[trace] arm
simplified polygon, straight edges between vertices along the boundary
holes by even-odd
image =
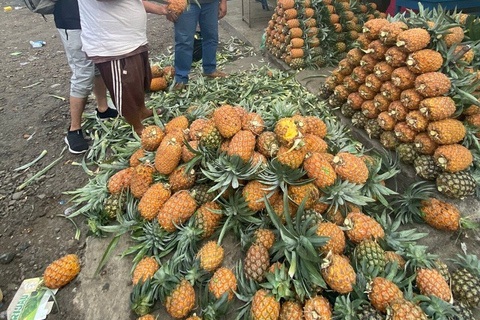
[[[218,18],[219,20],[223,18],[227,13],[227,0],[220,0],[219,7],[219,14]]]
[[[151,13],[161,15],[167,15],[168,13],[167,6],[165,5],[154,4],[154,3],[147,1],[143,1],[143,4],[145,9],[147,13]]]

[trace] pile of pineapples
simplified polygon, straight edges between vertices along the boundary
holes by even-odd
[[[117,172],[108,179],[109,196],[105,202],[103,214],[111,219],[115,218],[132,233],[132,237],[137,243],[125,253],[135,255],[132,276],[134,286],[131,296],[131,308],[144,320],[153,319],[150,313],[156,301],[160,301],[173,318],[217,319],[231,311],[234,297],[243,302],[237,319],[273,320],[282,319],[384,319],[387,313],[391,319],[437,319],[450,315],[452,319],[472,319],[469,308],[478,305],[478,296],[470,294],[480,282],[480,263],[474,255],[460,256],[457,262],[461,267],[449,278],[447,266],[415,242],[426,235],[412,230],[397,230],[401,223],[420,219],[439,229],[457,231],[465,225],[456,207],[433,198],[428,187],[417,185],[395,201],[395,221],[391,221],[387,198],[395,193],[386,187],[384,181],[399,173],[388,165],[388,160],[376,155],[362,154],[339,134],[340,126],[334,121],[301,114],[289,104],[279,103],[264,113],[250,112],[239,106],[191,106],[184,115],[174,117],[163,126],[149,125],[141,135],[141,148],[131,154],[128,167]],[[232,232],[246,254],[233,270],[222,265],[224,255],[223,238]],[[451,305],[453,296],[459,301]]]
[[[480,145],[478,141],[480,126],[480,111],[478,65],[479,47],[472,40],[474,27],[480,25],[465,15],[450,14],[440,11],[422,11],[418,15],[412,14],[408,20],[402,15],[398,15],[390,20],[376,19],[366,22],[359,47],[350,50],[323,86],[320,93],[322,97],[328,99],[331,106],[340,107],[343,115],[351,119],[355,127],[364,128],[371,139],[379,139],[385,148],[395,150],[405,163],[413,164],[418,175],[426,180],[435,180],[439,191],[450,197],[463,198],[473,194],[477,185]]]
[[[377,10],[374,3],[363,4],[357,1],[337,0],[320,1],[316,0],[280,0],[265,31],[265,45],[273,55],[284,60],[292,69],[315,68],[336,64],[359,36],[364,21],[378,17],[386,16]]]

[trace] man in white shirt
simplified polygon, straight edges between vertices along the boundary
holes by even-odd
[[[168,15],[170,19],[176,19],[167,9],[167,5],[159,5],[147,1],[137,0],[78,0],[82,30],[81,39],[82,37],[83,50],[98,68],[107,88],[118,111],[140,136],[144,128],[142,121],[152,115],[152,110],[145,108],[145,89],[150,87],[151,73],[148,55],[148,43],[146,34],[147,12],[162,15]]]

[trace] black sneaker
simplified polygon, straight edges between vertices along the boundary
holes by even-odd
[[[68,147],[69,151],[73,154],[80,154],[84,153],[88,150],[89,146],[83,135],[81,128],[80,130],[70,131],[68,131],[66,138],[65,136],[65,141]]]
[[[104,112],[100,112],[97,108],[96,111],[97,118],[101,120],[101,121],[105,121],[110,119],[115,118],[119,115],[118,114],[117,110],[110,108],[109,108]]]

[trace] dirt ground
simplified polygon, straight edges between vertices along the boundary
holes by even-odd
[[[0,13],[0,137],[0,287],[4,295],[4,304],[0,308],[0,319],[6,319],[5,311],[23,279],[41,276],[46,266],[54,260],[68,253],[81,254],[85,243],[86,226],[79,220],[82,232],[79,241],[75,240],[75,228],[69,220],[60,217],[68,206],[65,202],[70,198],[62,193],[86,185],[87,177],[79,166],[72,166],[72,161],[80,161],[81,157],[65,152],[61,161],[50,170],[40,180],[19,192],[15,189],[33,175],[59,157],[65,145],[63,139],[69,124],[69,107],[68,103],[70,71],[52,16],[48,16],[46,22],[39,14],[34,14],[24,7],[23,9]],[[167,48],[173,44],[173,26],[164,17],[149,15],[148,30],[151,57],[168,52]],[[71,313],[72,286],[64,289],[58,296],[62,314],[52,314],[47,319],[84,319],[81,315]],[[14,172],[13,169],[30,162],[39,156],[45,149],[48,154],[25,172]],[[44,40],[47,46],[34,50],[30,45],[30,41]],[[0,0],[0,6],[22,6],[21,2]],[[86,111],[92,111],[95,107],[90,103]],[[67,97],[65,101],[52,96]]]

